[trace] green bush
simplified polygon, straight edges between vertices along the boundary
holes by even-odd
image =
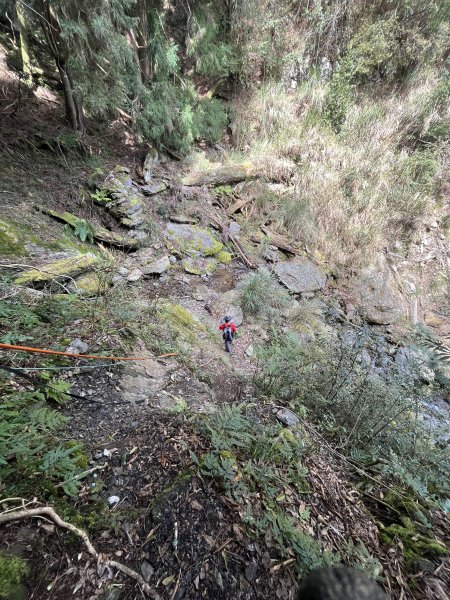
[[[448,496],[450,490],[445,466],[450,459],[450,449],[437,441],[444,433],[436,428],[431,432],[423,423],[419,394],[426,394],[416,383],[406,380],[403,374],[398,372],[394,363],[385,367],[383,376],[374,373],[360,358],[366,346],[370,346],[370,336],[350,344],[343,338],[334,340],[326,339],[306,344],[295,334],[282,334],[272,331],[269,343],[257,349],[258,370],[255,376],[255,384],[263,396],[287,403],[292,407],[306,406],[309,417],[316,422],[327,437],[361,462],[380,462],[379,470],[386,477],[395,479],[422,498],[431,497],[441,498]]]
[[[278,311],[288,306],[290,299],[288,292],[282,288],[274,276],[268,270],[262,269],[257,272],[246,276],[240,281],[238,287],[240,298],[240,303],[244,312],[249,315],[267,317],[272,317],[276,315]]]
[[[194,112],[193,119],[193,128],[195,139],[204,139],[209,142],[214,143],[220,141],[223,131],[227,124],[228,119],[221,102],[215,99],[206,99],[199,102]]]

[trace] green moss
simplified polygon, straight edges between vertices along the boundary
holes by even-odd
[[[14,280],[14,283],[19,284],[50,281],[58,277],[65,276],[71,276],[88,269],[96,262],[96,257],[91,253],[86,253],[53,262],[24,272]]]
[[[209,275],[213,273],[217,268],[217,262],[215,259],[211,259],[195,258],[190,257],[182,261],[182,266],[185,271],[192,274],[201,276],[202,275]]]
[[[10,256],[11,255],[22,256],[26,254],[22,235],[18,232],[14,226],[0,219],[0,255]]]
[[[68,448],[76,448],[72,456],[75,460],[75,464],[82,469],[87,469],[89,462],[89,458],[87,454],[83,450],[83,446],[79,442],[75,441],[69,441],[64,444]]]
[[[219,262],[223,264],[229,264],[232,260],[232,254],[226,251],[220,251],[217,255],[216,257]]]
[[[24,578],[29,573],[29,567],[24,559],[1,552],[0,553],[0,597],[9,600],[20,597],[20,585]]]
[[[89,273],[75,280],[75,284],[72,284],[71,291],[75,291],[79,295],[89,297],[100,295],[105,293],[109,287],[107,282],[100,277],[97,273]],[[76,283],[76,289],[74,288]]]
[[[185,225],[169,224],[166,229],[167,235],[167,240],[169,247],[179,254],[186,254],[191,257],[204,256],[212,256],[222,251],[223,245],[220,241],[216,240],[208,230],[192,225]]]
[[[403,546],[403,555],[405,560],[405,564],[408,569],[412,568],[415,560],[419,558],[424,557],[432,559],[439,556],[446,556],[450,554],[450,550],[443,544],[418,532],[416,524],[411,521],[408,517],[401,517],[401,524],[397,523],[391,525],[380,531],[380,539],[387,544],[392,544],[395,538],[401,539]]]
[[[166,301],[158,311],[158,316],[162,321],[164,325],[165,323],[176,339],[181,338],[181,340],[188,342],[190,345],[194,345],[197,340],[197,336],[199,332],[207,332],[207,328],[196,319],[190,312],[180,305]]]

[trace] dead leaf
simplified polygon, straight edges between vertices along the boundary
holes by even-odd
[[[195,499],[191,501],[191,508],[194,510],[198,511],[202,511],[203,510],[203,506],[197,501]]]
[[[167,577],[162,581],[162,584],[165,586],[167,586],[174,581],[175,577],[175,576],[172,575]]]
[[[234,523],[232,527],[237,541],[242,541],[244,537],[241,529],[238,524]]]

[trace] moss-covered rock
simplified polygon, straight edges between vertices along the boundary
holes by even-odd
[[[400,522],[392,524],[380,531],[380,537],[383,542],[388,544],[392,544],[395,538],[400,539],[403,545],[403,555],[405,560],[405,564],[408,569],[412,569],[416,560],[424,557],[433,559],[442,556],[448,556],[450,553],[450,549],[440,542],[424,535],[419,532],[418,527],[412,520],[407,517],[401,517]]]
[[[191,345],[195,344],[197,340],[197,334],[200,332],[207,333],[207,328],[199,321],[186,309],[180,305],[166,300],[159,309],[158,314],[159,319],[169,328],[176,338],[186,341]]]
[[[192,257],[207,256],[213,256],[221,252],[223,244],[219,241],[207,230],[193,225],[173,223],[168,223],[165,233],[166,243],[169,249],[172,250],[180,255],[185,254]]]
[[[18,230],[12,225],[3,220],[0,220],[0,255],[8,256],[13,255],[20,256],[26,254],[23,238]]]
[[[29,569],[25,560],[19,557],[0,552],[0,598],[7,600],[18,600],[26,597],[21,582],[28,573]]]
[[[182,261],[182,266],[184,270],[188,273],[201,276],[202,275],[210,275],[216,270],[218,265],[216,260],[212,258],[200,258],[188,257]]]
[[[72,277],[90,269],[96,263],[96,258],[94,254],[90,253],[75,255],[71,257],[62,259],[46,264],[42,265],[24,272],[15,279],[14,283],[18,284],[33,283],[42,283],[56,279],[66,279]]]
[[[91,297],[103,294],[107,291],[109,286],[108,282],[97,273],[87,273],[79,278],[69,286],[69,290],[81,296]]]
[[[232,260],[233,257],[232,254],[226,251],[221,251],[216,255],[216,259],[222,264],[229,264]]]

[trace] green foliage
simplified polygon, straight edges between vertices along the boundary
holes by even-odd
[[[94,202],[101,205],[104,205],[110,202],[111,200],[108,195],[108,191],[100,189],[95,191],[95,192],[90,194],[91,197]]]
[[[240,296],[240,302],[243,310],[246,314],[253,315],[266,316],[270,317],[276,315],[279,310],[285,307],[289,304],[289,295],[287,291],[281,287],[274,276],[267,270],[262,269],[257,272],[246,276],[241,280],[238,287]]]
[[[302,527],[302,522],[309,518],[308,512],[298,513],[299,495],[309,489],[306,480],[307,470],[302,464],[303,445],[302,436],[284,428],[279,424],[267,423],[241,406],[226,406],[214,413],[197,419],[199,428],[210,441],[211,450],[201,457],[191,456],[203,475],[217,479],[227,495],[236,502],[244,503],[246,507],[244,520],[251,531],[258,536],[270,536],[282,555],[287,557],[290,551],[294,552],[298,571],[302,573],[318,566],[332,563],[332,557],[321,549],[317,542],[306,533],[306,525]],[[290,497],[286,497],[286,490],[290,490]]]
[[[74,235],[78,238],[83,242],[93,243],[94,239],[94,228],[87,222],[83,219],[77,219],[75,226],[73,230]]]
[[[305,344],[294,334],[279,334],[272,330],[270,343],[257,349],[259,369],[255,377],[255,382],[262,395],[287,403],[293,407],[307,406],[309,417],[318,423],[323,433],[331,440],[363,463],[381,460],[378,469],[385,477],[399,481],[419,497],[445,497],[450,492],[445,467],[450,457],[448,448],[439,443],[441,432],[437,429],[431,431],[423,424],[418,396],[423,390],[396,370],[395,365],[387,366],[383,377],[373,373],[359,358],[370,338],[360,340],[350,344],[345,340],[324,340]]]
[[[332,127],[339,130],[345,118],[348,107],[353,97],[357,85],[373,78],[376,74],[386,76],[389,70],[395,71],[399,66],[396,62],[391,64],[392,59],[399,60],[399,43],[397,39],[399,25],[396,19],[392,18],[382,19],[367,23],[358,30],[349,42],[346,53],[334,74],[327,93],[324,109],[324,114],[327,120]]]
[[[62,401],[63,390],[67,391],[67,383],[50,381],[38,391],[19,391],[12,389],[6,384],[2,385],[2,402],[0,406],[0,476],[4,483],[14,489],[23,485],[34,485],[36,491],[41,483],[37,476],[39,472],[45,473],[47,481],[61,484],[66,493],[73,495],[78,491],[76,476],[79,472],[76,455],[79,446],[67,448],[55,442],[51,433],[62,427],[69,420],[59,412],[53,409],[47,404],[48,400],[55,399]]]
[[[193,131],[196,139],[204,139],[209,142],[214,143],[220,141],[223,131],[227,124],[228,119],[221,102],[215,99],[204,99],[198,103],[193,116]]]
[[[19,589],[19,585],[29,572],[29,568],[25,560],[19,557],[0,552],[0,598],[7,600],[14,600]]]
[[[220,13],[220,4],[214,4],[208,1],[203,0],[197,4],[191,15],[188,24],[188,32],[186,44],[187,55],[195,60],[195,68],[197,73],[207,76],[226,78],[235,71],[237,64],[233,47],[224,41],[224,15]]]
[[[169,148],[183,154],[187,154],[193,142],[198,139],[204,139],[210,142],[217,142],[220,138],[227,121],[226,115],[220,102],[215,99],[198,101],[193,87],[189,84],[181,86],[170,80],[153,81],[147,88],[141,90],[142,108],[136,119],[136,124],[141,134],[153,140],[156,145],[161,148]]]
[[[33,339],[30,334],[34,331],[36,327],[42,324],[37,314],[27,307],[19,304],[3,302],[0,302],[0,328],[7,328],[6,333],[0,337],[0,342],[8,344],[18,344]]]

